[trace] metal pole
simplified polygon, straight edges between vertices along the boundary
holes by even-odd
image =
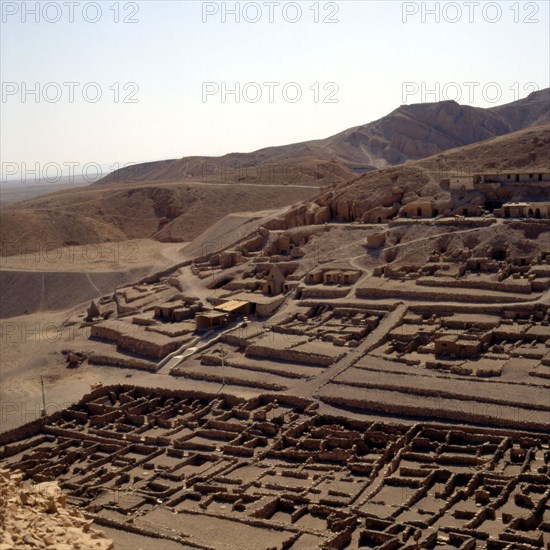
[[[221,346],[222,362],[222,372],[223,382],[223,386],[225,386],[225,370],[224,353],[223,346]]]
[[[46,412],[46,405],[45,398],[44,385],[43,378],[41,375],[40,380],[41,378],[41,383],[42,397],[43,405],[41,413],[41,416],[45,416]]]

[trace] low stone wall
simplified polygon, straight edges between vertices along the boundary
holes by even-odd
[[[122,335],[118,341],[118,347],[129,352],[157,359],[162,359],[170,353],[178,349],[189,338],[180,339],[182,338],[174,339],[166,337],[157,342],[143,339],[138,336]]]
[[[262,364],[256,365],[258,366],[239,363],[231,360],[225,360],[225,365],[228,366],[239,369],[264,373],[270,373],[279,376],[283,376],[289,378],[304,378],[304,376],[291,370],[288,370],[284,373],[280,370],[269,368]],[[221,366],[222,362],[220,357],[216,355],[210,355],[206,354],[201,357],[201,364],[209,366]]]
[[[191,372],[184,369],[174,368],[171,372],[172,375],[189,379],[216,383],[256,388],[272,391],[282,391],[288,388],[275,383],[264,382],[255,380],[243,379],[215,374]]]
[[[107,322],[91,324],[90,335],[93,338],[98,338],[116,343],[124,332],[130,330],[137,331],[139,327],[120,321],[107,321]]]
[[[377,314],[390,311],[394,309],[394,304],[372,304],[356,302],[339,302],[334,305],[340,308],[344,308],[364,311],[373,314]],[[305,307],[316,308],[323,302],[304,299],[300,303],[300,305]]]
[[[525,297],[518,297],[502,295],[475,294],[457,293],[456,295],[448,293],[434,291],[395,289],[374,287],[356,288],[356,297],[363,299],[391,299],[422,300],[449,302],[454,301],[479,303],[480,302],[492,303],[496,304],[503,303],[515,303],[524,301]]]
[[[322,286],[318,286],[310,287],[299,287],[299,289],[302,293],[302,299],[313,298],[319,298],[332,299],[343,298],[347,296],[351,290],[351,286],[341,288],[334,286]]]
[[[327,367],[335,362],[335,358],[325,355],[301,352],[290,349],[278,349],[257,345],[251,345],[246,350],[246,357],[260,357],[290,362],[294,363],[311,365],[323,367]]]
[[[416,285],[429,287],[458,288],[499,291],[504,292],[529,294],[533,291],[531,282],[526,280],[521,284],[496,281],[472,280],[463,279],[439,278],[433,277],[431,278],[421,277],[416,280]]]
[[[342,407],[362,410],[382,412],[386,414],[417,417],[430,417],[476,424],[492,424],[496,426],[507,427],[513,427],[519,429],[532,429],[542,431],[547,430],[547,425],[544,423],[526,420],[526,421],[493,417],[489,418],[485,416],[465,411],[445,409],[439,408],[419,407],[396,402],[394,403],[380,402],[345,396],[324,395],[319,398],[329,404]]]
[[[130,357],[119,357],[102,354],[93,354],[88,359],[89,364],[106,365],[124,368],[129,368],[151,372],[156,372],[160,365]]]

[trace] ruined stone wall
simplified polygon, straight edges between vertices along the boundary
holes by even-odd
[[[452,296],[447,293],[428,290],[416,291],[413,293],[405,290],[368,287],[370,288],[356,288],[356,297],[365,299],[374,298],[382,298],[405,299],[410,300],[414,297],[420,299],[438,301],[444,302],[449,300]],[[488,303],[512,303],[520,301],[520,298],[512,296],[478,294],[476,295],[462,295],[461,299],[466,302],[478,302],[482,301]]]
[[[350,291],[350,287],[348,286],[344,288],[339,288],[335,286],[323,286],[309,287],[299,287],[302,292],[302,298],[306,299],[309,298],[319,298],[334,299],[346,297]]]
[[[325,367],[330,365],[335,362],[335,358],[326,355],[318,354],[306,353],[290,349],[278,349],[270,348],[258,345],[252,345],[247,348],[245,356],[250,357],[262,357],[292,362]]]
[[[95,353],[89,356],[88,361],[90,364],[107,365],[124,368],[129,368],[151,372],[157,372],[159,365],[145,361],[130,357],[111,356],[106,354],[101,354]]]
[[[442,280],[434,277],[430,278],[420,278],[416,280],[416,285],[432,287],[441,287],[464,288],[484,290],[491,290],[505,292],[530,294],[533,291],[531,282],[527,280],[522,280],[519,285],[518,282],[491,281],[477,280],[469,280],[463,279],[455,280],[446,278]]]
[[[171,339],[164,343],[158,343],[151,341],[141,339],[139,336],[123,335],[119,338],[118,346],[122,349],[148,357],[157,359],[161,359],[170,353],[178,349],[181,344],[180,340]]]
[[[353,407],[358,409],[382,412],[386,414],[417,417],[421,412],[418,407],[408,405],[404,403],[379,403],[341,395],[343,396],[322,396],[321,399],[326,402],[335,405],[346,407]],[[470,423],[487,424],[488,420],[485,416],[469,412],[439,408],[430,410],[429,406],[424,408],[421,413],[436,417],[466,423]],[[543,431],[547,429],[546,424],[528,420],[513,420],[501,418],[491,418],[491,424],[504,427],[512,426],[519,429],[533,429]]]

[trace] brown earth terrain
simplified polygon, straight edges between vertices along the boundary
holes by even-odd
[[[542,90],[516,102],[486,110],[459,105],[454,102],[402,106],[388,116],[368,125],[351,129],[326,140],[265,149],[251,154],[233,154],[220,158],[196,157],[134,165],[115,171],[95,184],[7,205],[3,208],[0,232],[0,246],[3,256],[11,255],[14,248],[20,247],[48,249],[65,246],[149,238],[167,242],[191,240],[229,213],[239,211],[275,208],[312,197],[318,189],[343,185],[351,192],[356,192],[348,183],[355,171],[371,170],[430,156],[430,169],[458,171],[481,170],[496,168],[519,170],[525,166],[542,168],[549,158],[548,125],[550,90]],[[373,181],[382,183],[394,173],[376,170]],[[492,147],[491,137],[503,136],[499,147]],[[433,154],[457,147],[450,156]],[[363,164],[370,159],[365,170],[357,167],[358,158]],[[531,127],[543,123],[544,132]],[[386,185],[380,185],[378,193],[387,191]],[[488,139],[486,147],[478,143]],[[459,148],[475,142],[473,147]]]
[[[12,246],[11,255],[0,258],[0,318],[12,317],[42,311],[65,310],[110,291],[115,287],[124,285],[178,263],[181,258],[181,251],[186,243],[163,243],[150,239],[135,239],[126,241],[79,246],[74,245],[51,249],[29,248],[25,246]]]

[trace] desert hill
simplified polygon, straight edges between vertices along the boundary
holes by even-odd
[[[233,153],[219,157],[187,157],[135,165],[115,171],[98,182],[98,184],[117,182],[168,181],[207,176],[213,181],[223,181],[229,171],[233,177],[237,167],[243,169],[262,165],[266,167],[273,164],[302,162],[303,158],[314,158],[321,166],[331,161],[340,165],[337,169],[325,166],[324,170],[331,170],[339,175],[346,168],[355,172],[364,172],[427,157],[449,149],[463,146],[509,133],[532,125],[550,121],[550,88],[531,93],[528,97],[508,104],[486,109],[461,105],[454,101],[404,105],[378,120],[346,130],[328,138],[281,146],[264,148],[250,153]]]
[[[22,247],[27,251],[52,249],[68,245],[78,245],[152,237],[166,241],[187,241],[193,239],[214,223],[231,212],[280,207],[315,195],[317,188],[312,186],[235,184],[204,184],[197,181],[184,184],[147,184],[135,185],[130,188],[114,184],[106,186],[91,186],[45,196],[8,206],[2,212],[2,223],[0,227],[0,244],[5,256],[16,254]]]
[[[298,228],[307,224],[307,218],[326,209],[328,219],[339,222],[360,221],[374,223],[392,218],[398,214],[402,208],[416,202],[429,202],[441,214],[456,212],[458,206],[474,211],[485,206],[486,197],[478,192],[470,192],[464,195],[450,193],[440,182],[447,177],[458,174],[491,173],[508,170],[512,172],[550,172],[550,124],[541,124],[495,138],[444,152],[428,158],[363,174],[343,183],[338,183],[321,191],[315,198],[303,201],[249,224],[250,235],[263,225],[271,229],[283,229]],[[222,243],[225,247],[244,239],[243,226],[237,231],[225,226],[226,217],[183,250],[187,254],[198,256],[203,248],[203,241]],[[548,200],[549,192],[543,185],[528,187],[508,186],[505,196],[498,190],[493,198],[495,202],[520,201],[530,198],[534,200]],[[338,248],[338,244],[332,243],[333,251]]]
[[[524,166],[546,166],[548,155],[547,134],[549,125],[530,126],[533,122],[549,117],[550,90],[542,90],[520,101],[490,109],[479,109],[448,102],[403,106],[379,121],[352,129],[325,140],[265,149],[249,155],[231,154],[216,160],[199,157],[133,166],[113,173],[96,184],[81,188],[59,192],[7,206],[3,209],[0,239],[4,257],[19,247],[52,249],[64,246],[148,238],[169,242],[190,241],[231,212],[278,208],[312,198],[319,188],[332,189],[347,185],[346,200],[361,201],[361,188],[356,196],[354,170],[366,170],[370,187],[368,200],[376,202],[383,208],[396,202],[397,195],[387,196],[388,185],[403,169],[390,167],[409,158],[432,157],[410,163],[411,167],[425,165],[431,169],[460,171],[517,168]],[[372,170],[375,164],[396,173]],[[416,187],[418,178],[412,176],[407,183]],[[453,148],[449,155],[437,153]],[[516,127],[528,128],[511,133]],[[431,192],[428,187],[421,195]]]
[[[3,208],[0,230],[0,243],[5,257],[19,253],[22,246],[28,251],[52,249],[68,245],[81,245],[130,239],[151,238],[166,242],[191,241],[225,216],[234,212],[274,209],[296,203],[311,202],[318,191],[311,183],[321,176],[313,171],[314,165],[295,164],[292,174],[299,175],[298,183],[262,185],[244,182],[216,184],[198,182],[135,184],[130,187],[124,184],[91,185],[86,187],[52,194]],[[345,177],[335,164],[325,164],[324,185],[317,202],[323,205],[332,205],[334,213],[348,211],[351,204],[362,204],[360,210],[392,208],[395,203],[401,204],[410,187],[410,197],[424,196],[437,198],[442,192],[437,178],[427,177],[423,172],[459,172],[511,170],[527,167],[548,171],[550,152],[550,123],[531,127],[478,143],[454,149],[428,158],[351,177]],[[407,190],[400,188],[405,183]]]

